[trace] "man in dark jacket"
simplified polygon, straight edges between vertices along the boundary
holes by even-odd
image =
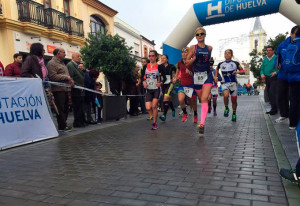
[[[283,69],[288,72],[289,92],[290,105],[289,118],[289,129],[291,130],[295,130],[297,125],[300,118],[300,63],[300,26],[297,26],[295,33],[295,36],[292,41],[287,47],[285,52],[283,52],[282,57],[283,58],[282,65],[282,69]]]
[[[128,99],[129,99],[130,103],[130,108],[128,113],[132,116],[137,116],[139,112],[138,109],[138,96],[131,96],[134,95],[138,95],[138,87],[140,83],[138,72],[139,72],[139,67],[137,66],[134,70],[131,76],[130,76],[123,82],[122,89],[123,95],[130,95],[130,96],[126,98],[126,104]]]
[[[73,107],[74,118],[73,127],[84,127],[84,116],[84,90],[76,89],[72,88],[71,90],[71,94]],[[78,53],[73,53],[72,56],[72,61],[70,61],[67,65],[67,66],[70,76],[74,81],[74,82],[77,86],[81,86],[84,87],[84,73],[79,67],[79,66],[81,59],[81,55]]]
[[[4,73],[4,77],[5,76],[20,77],[22,62],[22,55],[18,53],[17,53],[13,55],[14,62],[6,66]]]
[[[290,104],[289,99],[289,92],[288,73],[284,67],[282,67],[283,60],[282,55],[286,50],[289,44],[291,44],[293,40],[295,37],[295,33],[297,30],[297,26],[295,26],[291,29],[290,36],[286,40],[280,43],[278,47],[276,52],[277,56],[277,60],[276,63],[278,64],[277,67],[279,69],[278,76],[277,90],[278,92],[278,105],[280,112],[280,117],[275,120],[278,123],[282,122],[289,117]]]
[[[65,83],[69,83],[72,87],[74,86],[74,82],[72,78],[70,76],[67,68],[63,61],[66,55],[65,52],[66,51],[62,48],[57,48],[53,51],[54,57],[48,62],[47,66],[49,74],[48,74],[50,81]],[[67,121],[68,111],[68,93],[70,89],[71,88],[52,85],[52,91],[55,99],[55,103],[57,107],[58,111],[57,119],[58,125],[58,129],[61,131],[71,131],[71,127],[67,126],[66,119]]]

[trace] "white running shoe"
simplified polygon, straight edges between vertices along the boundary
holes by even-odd
[[[289,127],[290,130],[296,130],[296,127]]]
[[[280,123],[284,121],[284,120],[288,118],[286,117],[280,117],[275,120],[276,123]]]

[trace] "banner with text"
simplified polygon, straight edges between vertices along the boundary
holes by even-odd
[[[44,95],[42,83],[42,79],[32,78],[0,78],[0,147],[1,149],[18,145],[58,136],[58,133],[50,116],[46,101]]]
[[[228,22],[230,21],[243,19],[253,17],[270,14],[278,12],[281,0],[210,0],[212,1],[207,1],[196,4],[194,4],[194,10],[197,17],[200,23],[204,26],[220,23]]]

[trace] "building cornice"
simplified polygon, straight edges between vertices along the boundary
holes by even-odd
[[[249,36],[253,36],[262,35],[267,35],[265,31],[263,30],[258,30],[254,32],[250,32]]]
[[[111,17],[114,17],[118,12],[114,10],[106,5],[97,0],[82,0],[82,2],[100,11],[101,12],[102,12]]]
[[[141,40],[142,38],[140,35],[131,30],[125,26],[117,22],[114,23],[115,27],[116,27],[128,33],[138,39]]]
[[[153,42],[155,41],[151,41],[142,35],[141,34],[142,40],[143,40],[154,46],[157,45]]]
[[[3,18],[0,15],[0,28],[3,28],[24,33],[36,35],[42,37],[59,40],[62,41],[67,42],[71,44],[78,45],[83,45],[84,42],[84,38],[78,36],[72,35],[62,32],[55,30],[51,30],[45,27],[38,25],[30,23],[25,22],[21,22]]]

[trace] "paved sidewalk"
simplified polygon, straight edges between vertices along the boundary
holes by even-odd
[[[271,119],[277,134],[279,138],[284,150],[287,157],[291,166],[294,168],[299,158],[299,155],[297,147],[297,143],[296,134],[295,130],[289,130],[289,120],[287,119],[280,123],[276,123],[275,120],[281,115],[278,113],[275,115],[269,115],[270,119]],[[261,101],[262,101],[266,111],[269,111],[271,108],[270,104],[266,103],[264,103],[264,101],[261,97]]]
[[[74,136],[68,136],[55,139],[0,152],[0,205],[78,205],[82,206],[87,205],[109,206],[114,205],[145,206],[234,205],[265,206],[272,205],[285,206],[287,202],[281,179],[278,174],[277,164],[259,97],[242,97],[238,99],[239,105],[237,116],[238,121],[234,123],[230,118],[225,118],[222,114],[224,108],[220,98],[217,118],[209,114],[204,137],[198,134],[190,116],[188,122],[182,123],[178,117],[174,118],[169,114],[167,122],[159,122],[157,131],[150,131],[151,123],[145,120],[135,121],[125,121],[113,126]]]
[[[285,168],[287,169],[294,168],[298,160],[299,156],[296,139],[296,132],[289,130],[289,121],[285,120],[284,122],[278,123],[275,122],[275,119],[279,117],[279,114],[275,115],[269,115],[265,114],[265,117],[274,150],[279,168]],[[288,200],[289,205],[291,206],[295,205],[296,206],[300,205],[300,187],[294,184],[284,181],[284,185],[286,196]],[[270,110],[270,105],[265,103],[261,98],[262,105],[266,111]]]

